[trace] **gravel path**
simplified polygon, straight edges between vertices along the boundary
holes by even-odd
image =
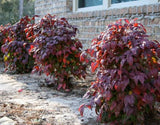
[[[2,62],[0,65],[0,125],[99,125],[96,122],[96,114],[92,111],[86,109],[84,113],[84,117],[81,117],[78,111],[79,106],[87,101],[87,100],[82,99],[82,96],[85,90],[82,88],[73,91],[69,93],[60,92],[53,89],[54,88],[41,87],[42,84],[45,83],[44,77],[36,76],[38,75],[28,74],[19,75],[15,74],[7,74],[3,72],[4,70]],[[11,119],[11,124],[10,124],[8,120],[8,124],[5,124],[7,117],[10,121]]]

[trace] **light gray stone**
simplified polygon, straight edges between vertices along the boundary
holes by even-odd
[[[11,119],[7,117],[2,117],[0,120],[0,125],[16,125],[16,121],[14,121]]]

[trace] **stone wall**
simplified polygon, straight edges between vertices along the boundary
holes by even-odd
[[[57,15],[60,17],[64,16],[65,17],[69,20],[69,22],[75,25],[79,28],[79,31],[78,38],[82,41],[85,48],[90,44],[92,39],[96,37],[102,31],[105,29],[105,26],[121,18],[125,18],[130,19],[138,18],[138,21],[143,24],[146,28],[148,32],[148,35],[151,35],[150,39],[155,39],[159,41],[160,41],[160,3],[149,5],[131,7],[119,9],[111,9],[99,11],[83,12],[73,12],[72,9],[72,0],[36,0],[35,5],[35,12],[36,14],[41,16],[41,17],[48,13]]]

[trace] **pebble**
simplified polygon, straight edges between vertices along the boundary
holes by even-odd
[[[0,120],[0,125],[16,125],[16,122],[11,119],[7,117],[2,117]]]

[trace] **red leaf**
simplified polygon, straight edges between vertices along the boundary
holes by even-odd
[[[30,35],[30,32],[29,32],[27,33],[26,34],[27,39]]]
[[[117,28],[121,29],[123,27],[119,25],[119,27]]]
[[[76,49],[76,47],[72,46],[71,48],[74,52]]]
[[[80,53],[79,53],[74,56],[76,57],[80,57]]]
[[[91,65],[92,72],[93,72],[98,68],[99,64],[98,62],[94,62],[96,63],[92,62]]]
[[[140,89],[137,87],[133,89],[133,92],[138,95],[142,94],[141,93]]]
[[[125,19],[125,22],[129,24],[130,23],[129,20]]]
[[[57,89],[60,90],[62,88],[63,84],[59,84]]]
[[[65,91],[66,88],[66,83],[64,83],[62,87]]]
[[[66,65],[63,65],[63,67],[66,67]]]
[[[115,90],[119,89],[118,88],[118,86],[116,85],[114,85]]]
[[[142,100],[139,100],[137,106],[140,111],[141,106],[145,104],[144,103]]]
[[[118,70],[118,75],[121,75],[122,73],[122,71],[120,70]]]
[[[91,50],[90,53],[91,56],[93,56],[94,52],[94,50]]]
[[[30,28],[26,28],[24,31],[26,32],[24,33],[27,33],[29,29]]]
[[[18,92],[22,92],[24,90],[21,89],[19,90],[18,91]]]
[[[84,108],[85,105],[83,104],[79,107],[78,111],[79,110],[81,116],[83,116]]]
[[[87,108],[91,109],[92,108],[91,105],[86,105]]]
[[[89,60],[87,59],[84,61],[87,63],[89,63]]]
[[[139,20],[137,19],[139,18],[135,18],[135,19],[132,20],[134,21]]]
[[[38,70],[39,70],[39,66],[35,66],[35,69]]]
[[[46,73],[46,76],[49,76],[49,73]]]
[[[35,17],[40,17],[37,15],[35,15],[30,19],[35,20]]]
[[[102,41],[100,41],[96,44],[100,45]]]
[[[155,92],[155,89],[151,88],[150,92],[153,93]]]
[[[84,55],[81,55],[80,58],[81,63],[82,62],[85,61]]]
[[[62,51],[58,51],[56,54],[56,56],[58,56],[62,54]]]
[[[34,47],[35,46],[31,45],[29,51],[30,53]]]
[[[63,58],[63,63],[65,64],[67,62],[66,58]]]
[[[134,26],[137,27],[138,25],[138,23],[135,23]]]

